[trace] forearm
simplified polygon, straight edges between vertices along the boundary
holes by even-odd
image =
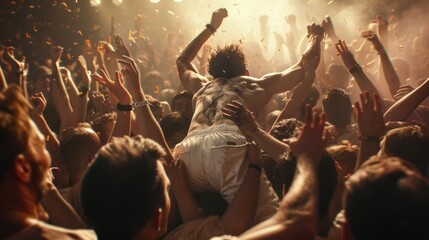
[[[282,201],[278,212],[274,216],[240,235],[240,239],[304,239],[313,240],[316,234],[318,195],[317,171],[317,167],[313,166],[312,167],[308,166],[301,168],[298,165],[297,174],[292,184],[289,192]]]
[[[58,161],[61,159],[60,150],[60,144],[55,134],[52,132],[43,116],[36,116],[32,118],[35,123],[42,134],[44,135],[46,143],[46,147],[51,156],[52,161],[51,166],[52,167],[59,167]]]
[[[56,226],[72,229],[86,229],[88,228],[76,212],[61,196],[59,192],[55,189],[50,189],[45,195],[42,201],[43,206],[48,213],[50,222],[51,223]]]
[[[200,207],[199,207],[197,202],[190,188],[186,183],[182,182],[178,183],[171,183],[174,184],[181,184],[182,186],[176,189],[173,189],[174,197],[176,200],[179,211],[181,218],[184,223],[200,218],[204,217],[204,213]],[[179,181],[183,181],[183,178],[182,180]]]
[[[284,108],[276,120],[271,128],[269,133],[271,134],[272,127],[281,120],[295,117],[296,114],[299,110],[304,101],[305,98],[310,90],[312,85],[314,81],[314,75],[309,75],[307,78],[307,74],[303,81],[294,91],[291,98],[286,104]]]
[[[172,154],[167,144],[160,126],[155,118],[152,113],[150,109],[149,105],[145,105],[145,106],[137,108],[134,111],[136,115],[136,120],[138,127],[137,129],[133,129],[133,134],[141,134],[145,137],[150,138],[155,141],[159,143],[163,147],[164,147],[167,153],[166,160],[169,164],[173,159]],[[143,91],[142,91],[134,96],[133,97],[134,102],[146,101],[145,95]]]
[[[402,121],[406,120],[417,107],[425,100],[428,95],[429,89],[429,78],[425,82],[415,89],[410,93],[403,97],[387,110],[384,116],[385,121]]]
[[[352,73],[353,76],[355,80],[361,91],[362,92],[368,92],[372,94],[377,94],[380,96],[378,91],[374,85],[367,76],[364,72],[362,68],[359,67],[357,70]]]
[[[394,68],[385,49],[383,48],[379,53],[383,70],[384,76],[390,91],[392,97],[394,96],[400,87],[400,80],[395,69]]]
[[[241,234],[251,226],[257,206],[258,202],[259,193],[260,177],[261,173],[257,170],[253,168],[248,168],[247,172],[243,181],[241,185],[222,217],[222,221],[226,230],[227,234],[237,235]]]
[[[290,147],[286,144],[276,139],[268,133],[263,130],[259,128],[258,129],[258,130],[253,133],[248,133],[248,134],[253,141],[265,152],[277,162],[283,161],[283,157],[282,157],[285,153],[290,151]]]
[[[209,29],[205,28],[182,52],[178,58],[177,60],[178,66],[179,74],[181,74],[182,69],[191,70],[193,70],[198,73],[198,72],[195,66],[191,63],[195,58],[202,47],[212,34]]]
[[[55,86],[55,90],[60,92],[59,93],[59,94],[63,100],[63,103],[65,103],[65,105],[61,107],[67,108],[70,112],[73,112],[68,93],[67,92],[60,70],[59,62],[54,62],[52,65],[52,73],[53,81]]]
[[[0,91],[2,91],[6,89],[7,87],[7,82],[2,69],[0,65]]]

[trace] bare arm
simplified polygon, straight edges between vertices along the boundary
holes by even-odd
[[[387,110],[384,116],[385,121],[405,121],[415,110],[427,97],[429,92],[429,77],[425,82],[415,89],[410,93],[403,97]]]
[[[223,116],[228,119],[234,121],[246,137],[252,140],[263,150],[275,160],[275,161],[280,162],[285,152],[289,151],[289,146],[283,142],[279,141],[259,127],[255,118],[253,114],[243,105],[237,101],[233,101],[228,103],[223,110]]]
[[[318,167],[323,148],[324,113],[320,116],[316,113],[313,119],[310,107],[307,107],[307,120],[302,132],[298,139],[289,142],[290,146],[297,157],[297,174],[288,193],[283,200],[277,213],[271,218],[254,227],[240,235],[240,239],[314,239],[317,231],[318,186]]]
[[[205,43],[210,37],[213,34],[209,28],[205,28],[183,51],[180,55],[177,60],[177,66],[179,74],[180,79],[185,89],[190,93],[194,94],[202,87],[203,83],[207,82],[207,79],[201,75],[199,73],[196,67],[192,63],[199,51]],[[216,30],[219,28],[224,18],[228,16],[227,9],[222,8],[213,12],[210,24],[213,29]]]
[[[358,102],[355,103],[354,112],[354,117],[359,129],[361,143],[355,168],[356,170],[360,168],[360,166],[372,156],[377,154],[380,149],[380,139],[386,132],[386,128],[381,107],[381,101],[377,95],[366,92],[367,93],[361,93],[360,97],[361,99],[361,104]]]
[[[116,80],[114,81],[110,79],[105,71],[101,70],[101,75],[95,72],[92,76],[92,78],[107,88],[115,95],[118,100],[118,104],[130,106],[132,101],[132,97],[124,85],[124,80],[122,75],[120,72],[116,72]],[[117,114],[117,119],[111,137],[118,137],[129,136],[131,132],[131,111],[119,111],[119,108]]]
[[[295,116],[297,112],[303,104],[305,98],[308,94],[314,81],[315,75],[315,70],[319,61],[316,57],[315,59],[311,60],[304,61],[303,65],[305,76],[303,81],[294,91],[291,97],[278,117],[274,123],[273,126],[277,123],[283,119],[291,118]],[[269,132],[271,134],[272,125]]]
[[[284,92],[289,90],[296,86],[303,80],[304,76],[304,71],[302,67],[303,62],[303,58],[296,64],[290,68],[282,72],[268,74],[264,76],[260,79],[259,85],[267,91],[268,95],[273,95],[276,93]],[[313,24],[307,27],[308,29],[309,39],[308,43],[307,48],[303,55],[308,59],[313,59],[315,58],[320,59],[320,42],[323,36],[323,27]]]
[[[353,55],[349,50],[346,45],[345,41],[343,41],[339,40],[337,44],[335,44],[335,46],[338,52],[341,57],[346,68],[348,68],[350,72],[353,76],[361,91],[362,92],[368,92],[374,94],[376,94],[380,96],[378,91],[374,85],[366,75],[360,65],[358,64]],[[384,109],[384,103],[382,103],[382,109]]]
[[[362,33],[362,37],[363,37],[367,39],[373,44],[378,53],[379,54],[385,79],[389,88],[392,98],[394,97],[400,86],[400,80],[396,72],[384,47],[382,43],[375,33],[370,31],[367,31]]]
[[[147,102],[145,94],[141,86],[140,79],[140,72],[137,65],[133,59],[125,56],[118,61],[125,67],[122,72],[127,82],[128,89],[135,104],[136,102],[145,103],[143,106],[137,107],[133,110],[136,116],[136,121],[135,128],[132,129],[134,134],[141,134],[145,137],[150,138],[157,142],[163,147],[164,147],[167,153],[166,160],[169,164],[173,159],[172,154],[166,142],[162,131],[159,124],[153,115]]]

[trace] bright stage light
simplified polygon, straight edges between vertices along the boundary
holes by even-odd
[[[159,3],[161,1],[159,0],[150,0],[151,3]]]
[[[174,1],[179,3],[183,1],[184,0],[174,0]]]

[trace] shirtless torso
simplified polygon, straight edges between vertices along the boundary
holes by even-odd
[[[267,91],[258,84],[258,79],[245,76],[241,76],[231,79],[221,78],[215,79],[207,83],[194,95],[193,104],[195,111],[189,131],[198,130],[214,125],[227,124],[236,125],[232,121],[227,119],[222,116],[222,110],[228,102],[235,100],[239,101],[246,105],[250,110],[256,113],[268,102],[271,96],[267,92]]]

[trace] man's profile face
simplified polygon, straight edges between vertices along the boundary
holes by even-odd
[[[45,139],[37,127],[31,119],[31,132],[29,135],[30,138],[28,144],[29,144],[28,151],[26,155],[30,164],[32,168],[32,175],[31,184],[38,200],[42,198],[48,187],[48,182],[49,170],[51,163],[51,158],[45,146]]]

